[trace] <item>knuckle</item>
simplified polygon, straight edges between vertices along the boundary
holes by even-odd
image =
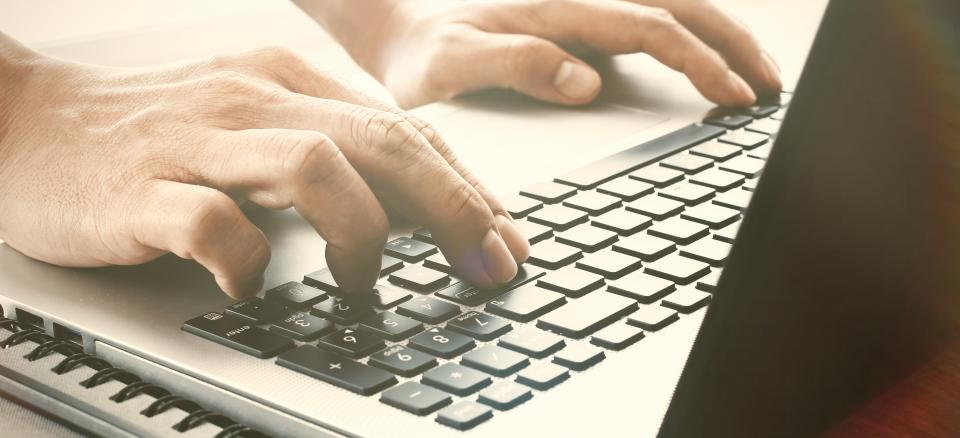
[[[367,143],[377,144],[378,153],[385,159],[395,160],[399,163],[412,163],[414,159],[421,154],[423,146],[419,140],[420,132],[408,121],[402,116],[397,114],[384,112],[376,112],[366,118],[363,128],[367,136],[374,135],[380,136],[380,141],[371,141]]]
[[[238,218],[234,213],[235,205],[232,199],[224,194],[213,189],[207,189],[197,201],[195,206],[187,218],[184,228],[182,245],[187,252],[192,253],[203,248],[209,236],[227,230],[235,229],[238,225]]]
[[[284,173],[299,187],[314,187],[325,184],[329,178],[336,177],[337,171],[341,166],[337,164],[342,161],[342,152],[333,142],[330,138],[320,133],[299,136],[291,143],[283,163]]]
[[[471,185],[467,184],[458,184],[448,196],[445,205],[452,217],[459,221],[469,220],[473,222],[490,215],[484,211],[487,210],[485,202]],[[493,220],[488,220],[491,224]]]
[[[219,94],[247,93],[258,88],[252,79],[237,71],[225,70],[215,72],[200,79],[197,85],[202,90]]]
[[[300,55],[290,48],[283,46],[267,46],[254,50],[251,54],[253,58],[270,65],[296,65],[304,62]]]

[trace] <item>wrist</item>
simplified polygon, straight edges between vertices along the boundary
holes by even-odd
[[[0,33],[0,85],[0,135],[0,157],[2,157],[4,139],[7,135],[7,129],[15,110],[16,104],[28,80],[35,65],[41,58],[39,54],[27,48],[5,34]]]

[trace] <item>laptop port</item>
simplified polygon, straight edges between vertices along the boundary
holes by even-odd
[[[79,346],[83,346],[83,338],[79,333],[61,325],[53,322],[53,334],[55,338],[61,339],[75,344]]]
[[[16,315],[16,319],[20,324],[44,330],[44,320],[40,317],[29,312],[23,309],[18,308],[15,313]]]

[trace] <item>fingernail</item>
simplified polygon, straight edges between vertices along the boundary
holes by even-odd
[[[781,70],[776,62],[768,53],[764,52],[763,51],[763,55],[765,67],[765,73],[768,84],[779,92],[782,88]]]
[[[597,93],[601,85],[601,80],[599,75],[592,69],[581,64],[569,61],[563,61],[557,71],[554,78],[554,85],[558,91],[568,97],[575,99],[582,99],[590,97]]]
[[[501,236],[513,257],[517,263],[525,262],[529,256],[530,248],[529,242],[516,225],[511,219],[502,215],[495,215],[495,222]]]
[[[508,282],[516,275],[518,268],[517,264],[503,239],[497,231],[497,227],[491,227],[483,238],[480,245],[483,262],[487,273],[493,282],[500,284]]]
[[[752,104],[757,100],[756,95],[749,85],[738,75],[732,71],[728,71],[728,83],[732,89],[736,92],[738,102],[746,104]]]

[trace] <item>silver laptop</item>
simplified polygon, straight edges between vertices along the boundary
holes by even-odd
[[[942,222],[936,211],[920,207],[939,180],[920,168],[960,138],[942,118],[887,111],[894,103],[915,111],[937,98],[957,107],[957,65],[923,60],[916,52],[956,61],[958,50],[908,25],[915,21],[956,33],[960,16],[949,1],[833,1],[795,96],[787,93],[747,109],[709,111],[668,107],[654,113],[639,109],[630,97],[639,86],[624,74],[609,87],[600,103],[581,110],[559,109],[505,93],[490,93],[418,110],[453,141],[475,151],[485,143],[519,149],[529,141],[570,144],[572,135],[588,147],[620,152],[593,162],[546,170],[532,156],[504,164],[504,171],[539,180],[509,188],[507,203],[533,245],[531,259],[507,288],[481,291],[460,280],[433,245],[429,231],[398,224],[384,253],[382,275],[375,292],[361,299],[343,298],[323,265],[323,242],[295,212],[246,211],[275,247],[263,294],[249,301],[231,302],[199,265],[170,256],[142,266],[78,270],[45,265],[0,246],[0,305],[5,316],[68,342],[260,432],[280,436],[655,436],[741,435],[760,430],[780,436],[820,432],[930,349],[944,324],[931,304],[958,282],[916,258],[957,260],[956,233],[934,240],[921,225]],[[919,140],[916,153],[886,145],[906,138]],[[923,301],[905,285],[912,279],[926,281]],[[957,199],[943,198],[948,212],[956,213]],[[861,373],[866,364],[889,372]]]

